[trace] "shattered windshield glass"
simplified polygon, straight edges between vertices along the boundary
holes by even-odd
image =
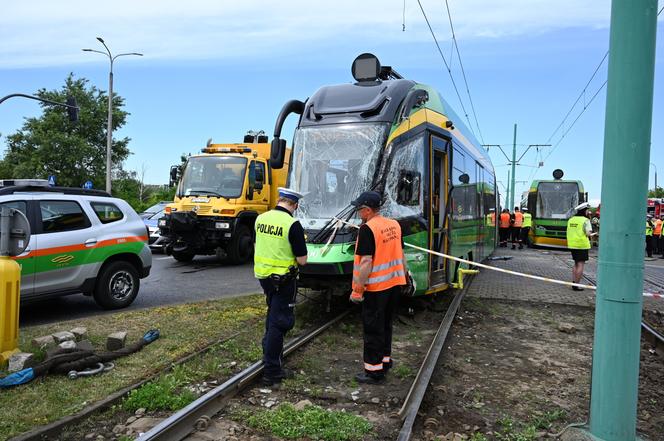
[[[301,128],[296,131],[294,143],[292,164],[289,177],[289,187],[305,195],[300,201],[296,216],[301,222],[304,228],[311,229],[321,228],[334,216],[342,210],[363,191],[369,190],[379,157],[385,145],[389,124],[363,123],[305,128]]]
[[[569,219],[574,213],[574,209],[579,203],[579,191],[578,184],[574,182],[541,182],[538,186],[538,191],[536,211],[536,216],[540,218],[549,219]]]

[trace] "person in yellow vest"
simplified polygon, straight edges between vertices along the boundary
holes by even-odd
[[[521,229],[523,225],[523,215],[518,206],[514,208],[514,211],[511,216],[511,224],[512,222],[511,235],[512,248],[514,251],[517,242],[520,250],[523,249],[523,244],[521,238]]]
[[[660,215],[660,218],[653,221],[654,226],[653,231],[653,254],[659,254],[664,252],[661,247],[661,238],[662,228],[663,222]]]
[[[362,315],[364,348],[363,353],[364,371],[354,378],[360,383],[377,384],[385,381],[385,374],[393,365],[391,349],[392,343],[392,325],[398,299],[405,286],[413,287],[407,269],[403,246],[401,227],[397,221],[383,217],[379,213],[381,198],[379,193],[369,190],[350,203],[357,208],[358,214],[363,222],[359,230],[356,243],[352,285],[351,302],[362,303]]]
[[[588,251],[591,247],[589,238],[595,235],[592,231],[591,220],[587,218],[589,203],[585,202],[575,207],[576,214],[568,220],[566,234],[568,247],[571,251],[574,262],[573,273],[573,283],[580,283],[584,270],[585,262],[589,259],[588,255]],[[576,286],[571,288],[576,291],[581,291],[584,289]]]
[[[264,370],[262,384],[269,387],[293,375],[282,367],[282,357],[284,336],[294,325],[294,308],[297,290],[296,280],[298,272],[298,265],[304,266],[307,261],[307,249],[303,229],[299,221],[295,220],[292,215],[298,207],[298,202],[302,195],[290,189],[278,188],[279,196],[276,208],[257,216],[255,223],[255,233],[254,272],[265,294],[268,309],[266,317],[265,331],[262,342]]]
[[[521,230],[521,243],[529,247],[529,232],[532,225],[532,216],[528,210],[525,206],[522,210],[523,214],[523,222]]]
[[[653,233],[654,225],[652,221],[653,215],[648,214],[646,218],[645,232],[646,252],[647,256],[651,258],[653,253]]]

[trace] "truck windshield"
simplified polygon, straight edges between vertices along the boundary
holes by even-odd
[[[323,126],[298,129],[295,134],[292,164],[289,177],[289,186],[304,195],[295,214],[305,229],[318,229],[323,227],[330,219],[345,207],[362,192],[370,189],[378,159],[385,145],[389,125],[372,123]]]
[[[226,156],[198,156],[189,158],[184,171],[178,190],[178,197],[195,196],[217,196],[227,198],[238,198],[242,192],[247,162],[246,158]]]
[[[579,203],[579,188],[577,183],[573,182],[542,182],[538,184],[538,191],[536,211],[535,217],[546,219],[569,219],[574,213],[574,209]]]

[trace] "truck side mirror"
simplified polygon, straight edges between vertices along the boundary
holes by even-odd
[[[170,172],[169,187],[173,187],[177,182],[178,178],[178,166],[174,165],[170,167]]]
[[[271,144],[270,164],[273,169],[279,169],[283,168],[284,163],[285,159],[286,147],[286,140],[279,138],[274,138]]]
[[[249,166],[248,177],[248,183],[247,200],[253,200],[253,195],[256,188],[256,168],[255,161],[251,161]]]

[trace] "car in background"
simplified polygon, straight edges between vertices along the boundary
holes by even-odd
[[[143,218],[143,221],[148,229],[149,235],[149,246],[152,251],[163,251],[164,238],[160,235],[159,227],[158,223],[159,219],[163,218],[165,214],[165,210],[163,209],[158,212],[153,214],[147,218]]]
[[[146,219],[149,218],[155,214],[163,211],[168,204],[172,203],[172,201],[161,201],[156,204],[148,208],[144,211],[139,214],[139,215],[142,219]]]
[[[22,303],[78,293],[91,296],[99,306],[105,309],[116,309],[129,306],[137,296],[140,286],[140,279],[148,276],[152,265],[152,256],[147,244],[148,236],[147,228],[133,208],[124,200],[112,197],[104,191],[61,187],[50,187],[47,180],[1,180],[0,185],[0,205],[20,211],[26,216],[30,224],[31,235],[27,246],[21,255],[13,257],[21,266],[20,298]]]

